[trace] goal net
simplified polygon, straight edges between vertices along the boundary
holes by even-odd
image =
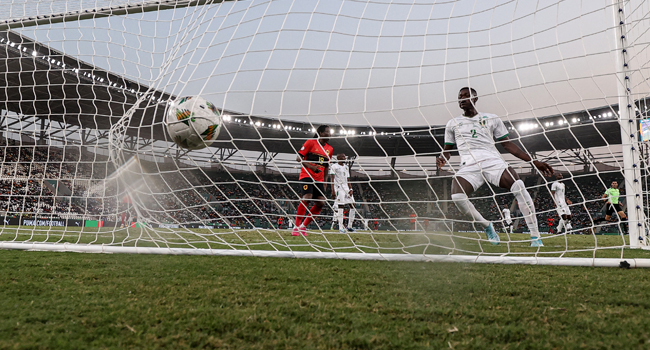
[[[525,3],[514,1],[268,1],[51,1],[13,2],[1,9],[0,48],[2,92],[0,195],[0,248],[74,251],[226,255],[617,266],[623,261],[632,266],[650,266],[643,248],[647,247],[648,193],[650,38],[650,1],[558,1]],[[180,98],[199,96],[216,106],[221,119],[217,137],[205,148],[190,150],[177,145],[168,132],[167,114]],[[319,182],[307,166],[330,172],[336,164],[348,167],[346,182],[355,201],[338,205],[334,177],[323,173],[324,199],[304,177]],[[331,161],[316,162],[302,149],[315,144],[316,154],[331,146]],[[468,184],[467,199],[453,182],[460,177]],[[444,165],[436,164],[447,144],[450,154]],[[545,176],[539,164],[549,164],[557,175]],[[469,102],[459,94],[465,86],[474,90]],[[501,164],[506,164],[515,172],[508,181]],[[328,125],[330,134],[317,136],[320,125]],[[498,152],[497,171],[487,165]]]

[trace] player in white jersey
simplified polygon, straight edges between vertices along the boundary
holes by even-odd
[[[567,233],[572,229],[571,220],[572,216],[568,205],[573,204],[569,199],[565,197],[565,185],[559,181],[562,180],[563,176],[559,171],[556,175],[556,181],[553,182],[551,186],[551,193],[557,208],[557,211],[560,218],[559,223],[557,229],[557,233],[560,234],[563,228],[566,228]]]
[[[503,217],[504,221],[504,232],[507,232],[509,227],[509,233],[513,234],[513,222],[511,217],[511,213],[509,209],[509,205],[506,204],[502,210]]]
[[[338,163],[334,163],[330,165],[329,172],[333,185],[332,188],[332,193],[335,200],[333,208],[334,212],[334,216],[338,222],[339,232],[343,233],[346,232],[343,224],[344,218],[344,207],[349,205],[349,218],[347,227],[347,231],[354,232],[353,224],[356,212],[354,205],[353,191],[349,183],[349,179],[350,175],[348,166],[345,162],[346,158],[345,154],[338,154],[337,157]]]
[[[452,199],[462,214],[470,217],[484,229],[491,243],[499,244],[499,236],[495,231],[493,225],[480,214],[469,200],[468,196],[484,184],[486,180],[492,184],[511,191],[514,195],[531,233],[531,246],[536,247],[543,246],[540,235],[533,201],[524,184],[512,167],[505,162],[496,148],[495,139],[500,142],[505,150],[523,161],[532,162],[537,169],[545,175],[553,175],[553,168],[545,163],[532,159],[508,138],[508,132],[502,120],[496,115],[478,112],[475,107],[478,98],[476,91],[472,88],[464,87],[458,92],[459,107],[463,110],[463,114],[450,120],[446,125],[444,150],[437,160],[437,164],[439,168],[443,167],[451,156],[449,151],[456,147],[461,158],[461,163],[452,182]]]

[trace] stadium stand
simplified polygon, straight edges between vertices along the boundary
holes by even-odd
[[[0,209],[8,216],[48,216],[66,219],[88,217],[115,222],[135,220],[135,214],[130,209],[130,203],[114,184],[103,183],[99,192],[95,189],[114,170],[106,158],[77,147],[58,148],[35,145],[29,147],[13,145],[11,141],[0,146],[0,154],[4,160],[0,172]],[[283,229],[288,227],[301,191],[296,175],[278,174],[265,174],[232,170],[222,171],[193,168],[178,172],[152,172],[157,178],[147,182],[147,191],[138,192],[147,216],[163,224],[206,222],[219,226],[275,228],[279,227],[278,219],[283,218]],[[354,224],[359,228],[363,227],[363,219],[378,221],[379,230],[410,230],[414,228],[411,215],[415,214],[418,219],[435,220],[454,219],[454,231],[474,231],[471,222],[461,222],[459,212],[451,202],[441,201],[447,181],[428,181],[423,178],[406,178],[388,177],[368,179],[358,176],[352,180],[360,216]],[[603,217],[604,203],[599,198],[612,181],[622,176],[619,172],[581,173],[566,180],[568,198],[573,201],[571,208],[575,233],[591,233],[593,220]],[[525,229],[524,220],[517,220],[521,215],[513,201],[512,195],[492,186],[484,186],[472,195],[472,200],[487,219],[496,222],[502,221],[500,210],[506,204],[510,206],[519,232]],[[548,232],[547,219],[557,217],[550,191],[550,183],[535,175],[529,175],[523,178],[534,199],[542,232]],[[330,205],[326,207],[311,228],[330,229],[332,212]],[[143,162],[146,167],[159,169],[161,165]],[[607,231],[616,230],[616,224],[602,228]]]

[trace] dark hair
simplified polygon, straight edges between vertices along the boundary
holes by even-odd
[[[460,89],[459,92],[466,89],[470,91],[474,96],[477,96],[477,93],[475,89],[470,87],[464,87]]]
[[[320,125],[317,129],[314,138],[318,138],[320,134],[324,132],[328,127],[329,129],[329,125]]]

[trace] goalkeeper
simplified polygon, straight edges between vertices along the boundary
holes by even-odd
[[[457,172],[452,183],[452,199],[462,214],[470,217],[484,229],[491,243],[498,244],[500,239],[492,224],[481,215],[470,201],[468,195],[481,187],[486,181],[512,192],[524,217],[531,235],[531,247],[543,247],[539,232],[534,203],[523,182],[513,168],[508,165],[501,156],[495,146],[495,139],[500,142],[504,149],[516,157],[529,163],[532,158],[509,140],[507,130],[502,120],[496,115],[479,112],[474,108],[478,99],[476,91],[472,88],[464,87],[458,92],[459,107],[463,110],[463,114],[452,119],[446,124],[443,153],[437,159],[437,167],[442,168],[450,157],[450,150],[456,147],[461,158],[460,168]],[[546,163],[534,160],[533,165],[543,174],[549,176],[554,173],[552,167]]]
[[[619,217],[621,221],[627,220],[626,214],[624,212],[619,202],[620,192],[618,188],[618,183],[615,181],[613,181],[610,188],[606,190],[606,191],[601,198],[607,202],[605,221],[610,221],[612,215],[615,211]]]

